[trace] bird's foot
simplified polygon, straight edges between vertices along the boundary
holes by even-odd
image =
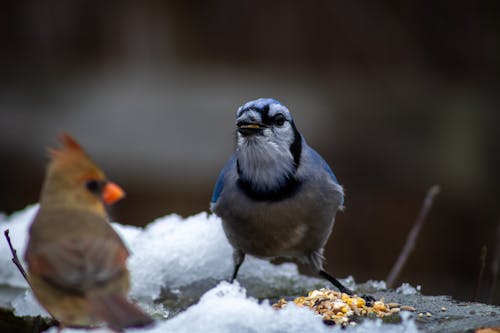
[[[367,306],[372,306],[373,304],[376,300],[373,296],[364,294],[359,296],[365,300]],[[342,288],[339,288],[340,292],[344,293],[350,296],[354,296],[355,294],[352,290],[346,287]]]
[[[373,304],[376,300],[373,296],[369,295],[361,295],[360,297],[364,299],[366,303],[367,306],[373,306]]]

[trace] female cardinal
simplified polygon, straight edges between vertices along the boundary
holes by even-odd
[[[124,196],[123,190],[117,185],[107,180],[103,172],[90,158],[73,138],[66,134],[61,137],[63,148],[51,150],[51,161],[48,167],[40,199],[40,208],[30,228],[28,245],[24,255],[28,265],[28,277],[35,296],[43,307],[63,326],[94,326],[104,321],[111,328],[118,331],[130,326],[143,326],[151,323],[152,319],[127,299],[130,284],[126,261],[129,254],[123,242],[108,222],[105,204],[112,204]]]

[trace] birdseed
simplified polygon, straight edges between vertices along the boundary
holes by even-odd
[[[385,303],[383,299],[377,300],[370,307],[363,298],[356,296],[352,296],[328,289],[311,290],[307,296],[301,296],[294,299],[293,303],[300,307],[305,307],[309,308],[322,317],[323,321],[326,325],[338,325],[343,326],[356,325],[355,319],[359,317],[375,317],[382,318],[397,314],[401,311],[415,311],[415,308],[408,306],[402,306],[398,303]],[[272,305],[274,309],[282,309],[286,307],[289,302],[282,298]]]

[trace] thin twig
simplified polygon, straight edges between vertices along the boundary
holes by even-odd
[[[500,225],[499,223],[497,230],[497,235],[496,248],[494,254],[493,253],[493,258],[491,266],[492,278],[492,283],[489,295],[488,302],[489,304],[493,304],[493,300],[495,295],[497,284],[499,278],[498,273],[499,273],[500,259]]]
[[[440,192],[440,186],[434,185],[428,190],[419,213],[415,222],[407,237],[405,244],[397,260],[393,266],[386,280],[387,287],[391,289],[398,278],[404,266],[415,246],[417,238],[423,225],[426,218],[433,204],[434,199],[436,195]]]
[[[479,296],[481,287],[481,283],[483,278],[484,271],[486,264],[487,250],[487,246],[483,245],[481,249],[480,256],[480,269],[476,286],[475,294],[473,296],[473,301],[479,301]]]
[[[9,235],[9,229],[6,229],[4,232],[5,237],[7,241],[13,257],[12,256],[12,261],[18,269],[32,290],[33,292],[33,288],[28,278],[28,276],[21,263],[17,255],[17,251],[16,250],[13,246]],[[55,322],[56,324],[50,326],[59,325],[59,323],[52,313],[51,313],[46,309],[49,314]]]
[[[12,261],[16,266],[26,281],[30,286],[31,287],[27,274],[22,265],[17,255],[17,251],[14,248],[11,242],[11,240],[9,234],[9,228],[4,231],[5,238],[6,238],[13,257],[12,256]]]

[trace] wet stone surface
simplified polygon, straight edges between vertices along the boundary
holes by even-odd
[[[474,332],[477,328],[488,327],[500,327],[500,307],[478,303],[453,301],[449,296],[429,296],[418,294],[405,295],[392,290],[373,292],[369,293],[378,300],[382,300],[388,309],[397,305],[402,310],[381,318],[385,326],[401,322],[400,313],[403,311],[410,312],[417,325],[418,329],[423,332]],[[47,319],[31,317],[17,317],[13,315],[7,304],[2,302],[0,314],[0,331],[5,332],[42,330],[47,328],[51,323]],[[170,313],[170,319],[196,301],[192,299],[188,302],[180,303],[170,301],[163,303]],[[352,321],[358,323],[367,320],[375,320],[378,316],[353,316]],[[291,303],[298,296],[283,297]],[[10,290],[10,298],[22,290]],[[271,299],[271,305],[280,298]],[[331,321],[325,321],[325,324],[332,325]],[[6,296],[4,287],[2,295]]]
[[[373,293],[375,297],[379,298],[383,297],[387,302],[395,302],[413,307],[417,310],[413,314],[418,328],[424,332],[466,332],[483,327],[500,327],[500,307],[480,303],[464,302],[458,302],[453,300],[447,296],[426,296],[418,294],[412,295],[405,295],[389,291]]]

